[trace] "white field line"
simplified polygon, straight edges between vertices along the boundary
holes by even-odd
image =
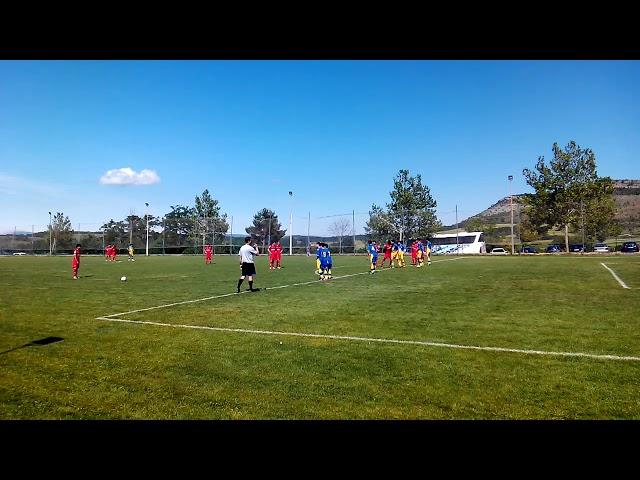
[[[98,319],[103,319],[111,317],[116,317],[125,315],[135,313],[157,309],[171,307],[185,304],[196,303],[209,300],[226,297],[239,294],[237,292],[230,293],[207,297],[198,299],[179,302],[151,307],[125,312],[112,314],[95,318]],[[273,287],[267,287],[263,290],[270,290],[290,287],[295,286],[307,285],[322,282],[317,279],[316,280]],[[371,273],[367,271],[358,273],[334,277],[332,280],[351,277]],[[455,260],[461,260],[466,257],[461,257],[459,258],[435,261],[433,263]],[[249,291],[242,291],[240,294],[246,293]]]
[[[600,264],[609,271],[622,287],[626,289],[630,289],[630,287],[625,284],[618,276],[613,270],[608,267],[603,263]]]
[[[604,355],[575,352],[561,352],[517,349],[507,348],[451,344],[434,342],[390,339],[331,335],[290,332],[284,332],[229,328],[201,326],[174,324],[170,324],[146,321],[137,321],[122,319],[118,319],[103,317],[96,317],[97,320],[111,321],[178,328],[196,329],[226,332],[273,335],[329,339],[344,340],[416,345],[457,349],[464,349],[501,352],[518,353],[532,355],[543,355],[573,357],[591,358],[601,360],[611,360],[640,361],[640,357],[632,356]]]

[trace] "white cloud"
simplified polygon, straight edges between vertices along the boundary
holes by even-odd
[[[146,169],[141,170],[139,173],[128,167],[126,167],[107,171],[100,179],[100,184],[111,185],[146,185],[155,184],[160,182],[160,178],[155,171]]]

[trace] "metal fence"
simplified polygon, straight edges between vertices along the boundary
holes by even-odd
[[[54,255],[71,254],[76,243],[80,243],[85,254],[104,254],[107,245],[115,246],[119,255],[126,254],[129,243],[133,244],[136,254],[163,255],[202,255],[204,244],[213,244],[215,255],[226,254],[237,254],[239,249],[244,243],[244,237],[248,235],[245,225],[234,224],[234,215],[227,215],[229,227],[226,232],[204,229],[198,220],[181,220],[179,225],[165,219],[148,229],[134,224],[124,225],[124,228],[104,228],[108,222],[72,222],[71,231],[61,232],[51,229],[49,224],[11,225],[0,225],[0,255],[23,253],[30,255]],[[315,254],[315,242],[322,241],[328,243],[334,254],[345,254],[364,253],[366,244],[364,227],[369,217],[368,212],[357,212],[353,210],[345,213],[313,216],[309,211],[305,217],[292,215],[278,219],[282,230],[288,231],[280,240],[284,254],[302,255]],[[270,241],[276,239],[276,232],[265,231],[260,235],[263,239],[256,239],[261,253],[265,253]],[[289,232],[292,225],[294,234],[291,239]]]

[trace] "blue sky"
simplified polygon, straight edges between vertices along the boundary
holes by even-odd
[[[327,234],[329,219],[317,218],[356,211],[356,232],[361,232],[372,202],[383,206],[389,199],[393,176],[402,168],[421,175],[438,204],[437,213],[444,224],[454,223],[457,204],[459,220],[479,212],[510,193],[507,175],[513,174],[513,193],[531,192],[522,175],[523,168],[532,168],[540,155],[550,158],[553,141],[565,146],[571,139],[595,152],[600,176],[640,179],[640,61],[231,61],[0,61],[0,230],[48,224],[48,211],[62,211],[80,228],[98,226],[109,219],[122,219],[132,210],[143,216],[147,201],[153,214],[162,216],[172,204],[192,205],[195,195],[208,188],[234,222],[234,233],[243,233],[257,210],[272,207],[286,226],[293,206],[294,234],[307,234],[308,211],[311,215],[311,234]],[[147,184],[114,185],[99,182],[108,171],[130,167],[131,178],[145,170]]]

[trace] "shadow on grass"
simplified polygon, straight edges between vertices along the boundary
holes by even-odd
[[[37,346],[46,345],[64,340],[63,338],[59,337],[55,337],[49,336],[51,337],[46,337],[41,339],[30,342],[21,346],[17,347],[1,352],[0,351],[0,355],[4,354],[23,348],[31,346]]]

